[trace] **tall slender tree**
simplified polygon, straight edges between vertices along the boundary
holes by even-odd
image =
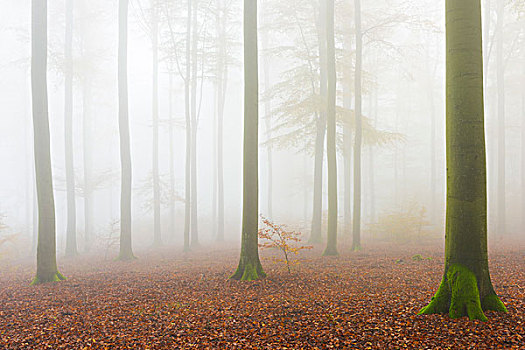
[[[32,284],[38,284],[57,281],[66,279],[58,270],[56,260],[56,238],[55,209],[52,178],[52,171],[50,151],[50,138],[48,108],[47,79],[47,0],[32,0],[32,30],[31,39],[32,47],[31,70],[32,102],[34,137],[35,171],[38,206],[38,232],[37,255],[37,272]]]
[[[258,245],[258,222],[259,218],[258,197],[259,190],[258,177],[258,123],[259,119],[258,104],[258,55],[257,32],[257,0],[244,0],[244,75],[245,79],[244,94],[244,153],[243,176],[243,214],[241,251],[239,265],[231,279],[247,281],[255,280],[266,277],[259,258]]]
[[[326,22],[327,18],[326,11],[326,0],[319,0],[319,17],[317,25],[317,31],[319,48],[320,82],[320,95],[323,105],[317,117],[316,124],[316,133],[314,157],[314,177],[313,200],[313,207],[311,233],[309,241],[312,243],[320,243],[322,234],[323,195],[323,178],[324,148],[327,129],[327,120],[325,104],[327,93],[327,67]]]
[[[266,137],[268,141],[266,145],[267,167],[267,217],[272,218],[273,216],[273,146],[270,141],[272,138],[272,132],[271,99],[267,98],[264,101],[264,111],[265,115],[264,117],[266,132]],[[270,90],[270,82],[271,64],[270,55],[265,54],[263,60],[264,82],[265,93]],[[269,38],[267,26],[263,22],[262,38],[262,48],[263,52],[269,48]],[[267,5],[268,1],[263,4]]]
[[[159,168],[159,103],[158,82],[159,76],[158,53],[158,33],[159,29],[158,8],[156,0],[151,0],[151,29],[152,51],[152,126],[153,132],[152,139],[153,145],[152,164],[153,186],[153,204],[154,226],[154,246],[162,246],[161,225],[160,185]]]
[[[334,0],[326,0],[326,15],[327,69],[327,101],[326,105],[327,127],[327,150],[328,172],[328,224],[327,245],[323,255],[328,256],[337,255],[337,228],[338,224],[337,179],[337,160],[336,137],[336,90],[337,82],[335,52],[334,9]]]
[[[483,72],[481,7],[480,0],[446,0],[446,40],[447,44],[446,103],[447,114],[446,119],[447,187],[445,270],[442,281],[435,296],[427,306],[421,310],[420,314],[448,313],[453,318],[467,316],[471,319],[487,320],[483,311],[491,310],[506,312],[505,307],[495,293],[490,279],[487,249],[487,195],[483,87]]]
[[[355,85],[355,134],[354,157],[354,193],[353,228],[352,233],[353,237],[352,246],[352,251],[357,251],[361,249],[361,218],[362,200],[361,196],[362,188],[362,181],[361,177],[362,167],[361,159],[362,153],[362,55],[363,41],[361,25],[361,0],[354,0],[355,4],[355,21],[356,43]]]
[[[65,42],[65,101],[64,124],[65,146],[66,193],[67,203],[66,253],[66,256],[74,256],[78,254],[77,247],[76,216],[75,181],[74,163],[73,148],[74,150],[73,139],[73,60],[72,56],[73,48],[73,33],[74,9],[73,0],[66,0],[66,19]]]
[[[191,153],[191,222],[190,226],[191,236],[191,246],[194,247],[199,246],[198,227],[198,200],[197,193],[198,189],[197,184],[197,138],[198,122],[197,99],[198,67],[198,55],[199,33],[198,12],[199,0],[191,0],[193,6],[192,13],[193,14],[192,21],[193,26],[192,33],[191,58],[191,145],[190,149]]]
[[[185,87],[185,111],[186,143],[185,166],[185,212],[184,235],[184,251],[190,251],[190,246],[191,206],[191,163],[192,133],[192,129],[190,105],[190,81],[191,67],[190,63],[191,57],[191,41],[192,7],[192,0],[187,0],[186,40],[186,67],[186,71],[184,79]]]
[[[497,137],[498,152],[497,157],[497,233],[501,235],[505,234],[506,228],[506,160],[506,138],[505,127],[506,123],[505,119],[505,67],[503,47],[504,41],[504,24],[505,0],[497,0],[497,16],[496,31],[497,35],[496,46],[496,61],[497,105],[498,136]]]
[[[119,127],[120,143],[121,175],[121,212],[120,227],[121,231],[120,236],[120,247],[119,260],[131,260],[135,258],[132,249],[131,201],[132,179],[131,153],[129,121],[128,100],[127,59],[128,37],[128,12],[129,0],[119,0],[119,34],[118,57],[118,81],[119,103]]]

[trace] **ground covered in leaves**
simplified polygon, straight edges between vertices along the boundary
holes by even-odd
[[[28,286],[34,273],[31,262],[0,265],[0,348],[11,349],[118,349],[328,349],[383,349],[398,348],[421,349],[525,349],[525,251],[523,244],[492,244],[490,257],[493,281],[498,294],[509,309],[509,314],[486,313],[490,320],[485,323],[464,319],[452,320],[443,315],[417,316],[416,312],[429,301],[440,282],[443,264],[443,253],[439,243],[431,246],[366,245],[362,252],[351,253],[343,247],[338,258],[321,258],[322,247],[301,253],[300,262],[289,274],[283,265],[264,259],[263,264],[269,276],[265,280],[247,283],[228,280],[237,263],[238,251],[230,248],[203,248],[193,253],[181,254],[173,247],[139,254],[140,259],[125,263],[84,256],[73,259],[60,259],[60,269],[69,279],[63,282],[34,287]],[[274,253],[265,251],[262,255],[268,257]]]

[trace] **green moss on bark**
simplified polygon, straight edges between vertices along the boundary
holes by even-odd
[[[258,264],[256,265],[252,263],[246,263],[239,266],[236,271],[231,277],[231,279],[243,281],[253,281],[261,279],[267,277],[262,268],[262,265]]]
[[[502,302],[496,294],[492,294],[487,296],[481,301],[482,309],[485,311],[493,311],[507,313],[508,311],[504,304]]]
[[[494,311],[507,312],[507,310],[498,297],[494,294],[489,295],[481,301],[478,286],[478,282],[476,276],[471,270],[464,266],[459,264],[453,264],[448,269],[446,276],[442,282],[436,294],[428,305],[419,312],[420,315],[448,313],[451,318],[458,318],[467,316],[472,320],[488,321],[483,311]]]
[[[31,283],[32,286],[47,283],[57,282],[61,281],[66,280],[66,276],[65,278],[60,272],[55,272],[57,273],[50,274],[46,276],[36,276]]]

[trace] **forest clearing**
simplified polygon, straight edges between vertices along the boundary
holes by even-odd
[[[227,246],[206,249],[190,254],[176,254],[168,247],[159,251],[140,252],[140,260],[117,264],[110,259],[81,257],[73,264],[60,263],[61,270],[68,275],[68,280],[57,284],[32,287],[28,284],[34,272],[30,262],[0,268],[0,299],[4,301],[0,306],[0,347],[8,349],[60,348],[71,349],[102,349],[106,348],[141,349],[179,348],[184,349],[385,349],[392,348],[423,349],[522,349],[525,338],[525,264],[522,244],[512,245],[496,242],[490,251],[493,282],[499,295],[509,310],[508,314],[488,312],[489,322],[471,321],[465,318],[453,320],[446,315],[418,316],[418,312],[433,294],[441,277],[444,251],[435,248],[435,244],[401,246],[388,243],[372,244],[366,252],[341,254],[339,258],[321,258],[321,247],[301,252],[290,275],[283,264],[268,259],[277,254],[266,250],[260,255],[269,277],[260,281],[239,283],[228,279],[239,253]]]

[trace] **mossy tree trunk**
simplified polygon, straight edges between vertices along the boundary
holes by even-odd
[[[119,0],[119,36],[118,59],[118,81],[119,103],[119,125],[120,147],[121,169],[121,220],[120,247],[119,260],[131,260],[135,258],[132,251],[131,216],[131,201],[132,179],[131,154],[128,105],[127,57],[127,43],[128,37],[127,33],[128,27],[128,0]]]
[[[63,280],[63,276],[58,272],[56,260],[56,240],[55,209],[52,178],[52,171],[50,151],[50,138],[48,108],[47,81],[47,0],[32,0],[32,50],[31,71],[32,93],[32,105],[34,136],[35,171],[38,207],[38,232],[37,255],[37,272],[32,284],[38,284]]]
[[[258,223],[259,219],[258,196],[258,82],[258,57],[257,34],[257,0],[244,0],[244,74],[245,78],[244,117],[244,153],[243,176],[243,209],[242,238],[240,260],[237,270],[231,278],[246,281],[257,280],[266,276],[260,262],[258,250]]]
[[[323,255],[328,256],[337,255],[337,222],[338,218],[337,185],[337,168],[336,133],[336,90],[337,78],[336,74],[334,22],[334,0],[326,0],[326,31],[327,53],[327,102],[326,106],[327,124],[327,150],[328,172],[328,224],[327,245]]]
[[[66,0],[66,21],[65,44],[65,113],[64,117],[65,153],[66,183],[67,209],[66,248],[65,252],[66,256],[74,256],[78,254],[77,245],[76,218],[76,206],[75,185],[73,145],[73,61],[72,57],[73,45],[73,17],[74,15],[73,0]]]
[[[310,243],[320,243],[322,239],[322,225],[323,203],[323,176],[324,148],[327,124],[326,117],[326,109],[324,103],[326,101],[327,87],[326,47],[326,5],[325,0],[320,0],[319,18],[317,25],[317,31],[319,50],[320,80],[320,86],[319,93],[323,104],[320,108],[316,125],[316,133],[314,163],[313,208],[312,217],[311,234],[309,240]]]
[[[481,28],[481,11],[480,0],[446,0],[447,72],[447,116],[446,120],[447,152],[447,195],[445,269],[443,279],[439,288],[429,305],[422,309],[420,314],[447,313],[453,318],[467,316],[471,319],[487,320],[483,311],[491,310],[506,312],[505,307],[496,295],[490,280],[487,249],[487,201],[485,140],[483,94],[483,70]]]
[[[355,86],[355,130],[354,163],[354,198],[353,223],[352,234],[353,238],[352,243],[352,250],[357,251],[361,249],[361,220],[362,198],[361,194],[362,190],[362,181],[361,177],[362,169],[362,164],[361,160],[362,152],[362,46],[361,11],[361,0],[355,0],[355,20],[356,42]]]

